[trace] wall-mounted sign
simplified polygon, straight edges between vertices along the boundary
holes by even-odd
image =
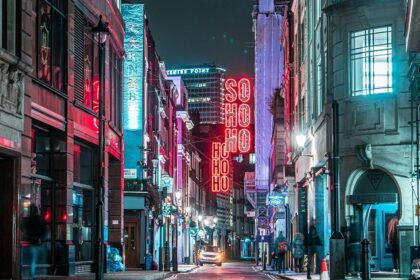
[[[137,177],[137,170],[135,169],[124,169],[124,179],[136,179]]]
[[[177,75],[181,75],[198,74],[205,74],[209,73],[210,69],[211,68],[190,68],[186,69],[180,69],[166,70],[166,74],[169,76]]]
[[[126,58],[124,64],[124,129],[133,130],[137,130],[141,129],[143,113],[143,64],[144,57],[143,40],[144,28],[143,24],[144,20],[144,4],[122,4],[122,14],[126,28],[124,40],[124,48],[126,52]]]

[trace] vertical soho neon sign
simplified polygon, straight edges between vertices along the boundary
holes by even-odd
[[[212,192],[228,192],[230,189],[231,181],[229,176],[230,172],[230,153],[246,153],[250,151],[251,145],[251,133],[249,129],[251,122],[251,106],[248,104],[251,98],[251,85],[248,79],[243,78],[238,81],[234,79],[227,79],[225,83],[225,143],[216,142],[212,143]]]

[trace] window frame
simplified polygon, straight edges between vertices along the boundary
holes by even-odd
[[[394,37],[392,24],[387,24],[383,25],[377,26],[356,30],[349,31],[349,65],[349,92],[351,97],[364,96],[370,96],[384,94],[393,94],[394,90],[393,61],[393,39]],[[387,74],[383,76],[387,79],[386,87],[380,86],[375,86],[375,73],[375,63],[381,63],[374,60],[382,57],[386,57]],[[386,34],[386,43],[374,45],[375,35],[379,34],[384,33]],[[364,69],[367,65],[367,70],[362,70],[361,73],[356,72],[356,64],[358,60],[360,60]],[[355,47],[355,40],[363,36],[363,47]],[[357,75],[362,75],[364,79],[368,79],[367,83],[362,80],[361,86],[356,84]],[[386,31],[381,31],[379,30],[386,28]],[[381,49],[373,49],[378,46]],[[363,35],[355,35],[358,33]],[[360,51],[357,49],[363,49]],[[383,51],[386,54],[382,54]],[[385,46],[385,48],[380,47]]]
[[[120,131],[122,131],[122,127],[123,101],[123,84],[124,80],[123,73],[123,60],[121,56],[117,50],[110,43],[108,55],[109,78],[108,76],[109,84],[109,117],[111,126]]]
[[[63,6],[61,11],[51,0],[37,0],[35,5],[36,11],[35,53],[36,51],[35,60],[35,71],[33,78],[36,82],[38,84],[49,89],[54,92],[64,97],[67,90],[67,64],[66,60],[67,56],[67,39],[65,35],[68,29],[67,5],[68,4],[67,0],[63,0],[61,3]],[[54,74],[55,64],[54,60],[55,50],[54,46],[56,41],[55,37],[57,35],[52,27],[49,31],[50,35],[48,39],[48,47],[50,48],[49,55],[48,72],[49,80],[45,79],[39,75],[41,67],[41,60],[40,29],[41,24],[40,3],[43,2],[48,5],[51,11],[50,22],[50,27],[57,26],[56,22],[61,20],[62,30],[57,34],[61,34],[62,38],[59,39],[62,41],[61,52],[61,56],[58,61],[60,62],[60,79],[55,83],[61,84],[61,88],[55,84]]]

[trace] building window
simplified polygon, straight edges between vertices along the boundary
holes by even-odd
[[[15,47],[16,25],[16,4],[15,0],[0,0],[0,48],[6,49],[10,52],[14,54],[15,52]]]
[[[109,74],[109,80],[110,86],[109,84],[110,91],[109,89],[110,99],[109,97],[110,105],[110,120],[113,125],[117,128],[121,130],[122,126],[122,94],[123,96],[122,89],[122,60],[116,53],[112,48],[109,52],[109,65],[110,69]]]
[[[84,105],[98,114],[99,108],[99,64],[98,60],[99,52],[98,47],[93,38],[93,35],[90,31],[88,26],[86,26],[84,34],[84,55],[83,68],[84,80],[83,103]]]
[[[75,141],[73,159],[74,180],[73,191],[73,242],[75,246],[75,261],[90,261],[93,259],[94,245],[93,241],[94,223],[94,189],[93,185],[95,180],[96,172],[96,167],[95,163],[97,159],[97,153],[91,147]]]
[[[54,0],[47,1],[45,0],[38,0],[37,5],[37,78],[41,80],[48,85],[62,92],[63,90],[64,62],[66,47],[64,37],[66,33],[65,26],[65,13],[66,1]]]
[[[381,27],[368,29],[351,33],[351,78],[351,92],[353,96],[388,93],[392,93],[392,47],[391,26]]]

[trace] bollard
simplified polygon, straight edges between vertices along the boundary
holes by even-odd
[[[170,271],[170,254],[169,243],[170,242],[166,241],[164,247],[165,255],[164,264],[165,262],[164,271]]]
[[[172,268],[173,266],[172,271],[174,272],[178,272],[178,268],[177,251],[177,247],[173,247],[172,254]]]
[[[366,239],[365,239],[361,242],[362,246],[362,280],[371,280],[370,265],[370,259],[369,248],[370,242]]]

